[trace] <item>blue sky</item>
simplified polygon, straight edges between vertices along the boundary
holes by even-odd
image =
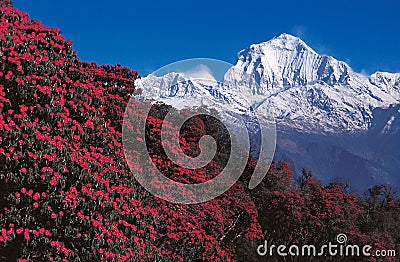
[[[290,33],[300,37],[319,53],[331,55],[350,64],[355,71],[370,73],[378,71],[400,72],[400,1],[395,0],[339,1],[222,1],[215,0],[191,1],[134,1],[130,0],[110,1],[71,0],[67,1],[41,0],[30,1],[24,0],[14,0],[14,5],[21,10],[30,13],[31,18],[42,21],[47,27],[59,27],[65,37],[72,40],[80,58],[87,61],[95,61],[100,64],[121,64],[137,70],[140,74],[145,75],[167,64],[183,59],[201,57],[219,59],[233,64],[236,60],[238,51],[253,43],[266,41],[283,32]]]

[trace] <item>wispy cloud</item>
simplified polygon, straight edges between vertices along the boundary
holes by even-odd
[[[365,69],[363,68],[360,73],[361,74],[364,76],[369,76],[370,74],[367,69]]]
[[[304,26],[301,25],[297,25],[293,27],[290,31],[290,33],[298,37],[303,38],[306,36],[307,28]]]
[[[213,75],[211,71],[206,65],[202,64],[201,64],[197,66],[196,67],[185,72],[184,73],[188,76],[193,77],[191,78],[202,79],[211,80],[215,81],[215,77]]]

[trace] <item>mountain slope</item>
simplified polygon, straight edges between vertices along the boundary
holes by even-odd
[[[287,159],[291,162],[297,173],[301,173],[301,166],[305,165],[326,181],[338,176],[352,180],[355,187],[362,190],[377,183],[398,183],[396,171],[399,161],[386,161],[394,151],[385,152],[379,149],[378,142],[371,146],[371,141],[386,139],[390,141],[398,139],[397,135],[385,136],[389,129],[396,130],[397,118],[394,114],[382,121],[388,109],[395,114],[391,106],[400,104],[400,74],[378,72],[369,76],[354,72],[346,63],[329,56],[318,54],[299,38],[286,34],[282,34],[269,41],[252,45],[239,52],[237,62],[225,74],[223,84],[210,83],[202,83],[179,72],[173,72],[161,77],[151,75],[135,82],[143,89],[143,97],[161,100],[168,104],[180,107],[200,105],[204,99],[220,110],[241,112],[245,114],[251,108],[263,108],[264,112],[272,113],[276,120],[278,133],[277,157]],[[380,127],[385,134],[377,135],[375,126],[383,122],[387,125]],[[288,144],[297,145],[296,153],[292,153]],[[360,163],[355,166],[351,163]]]
[[[236,248],[233,240],[243,242],[261,238],[261,232],[256,217],[255,207],[243,186],[237,184],[219,198],[199,205],[175,205],[154,196],[145,190],[135,179],[135,174],[148,172],[139,162],[132,171],[128,166],[122,140],[122,129],[124,113],[130,98],[136,91],[134,82],[139,76],[136,71],[117,65],[99,66],[95,63],[81,62],[72,48],[72,42],[65,40],[58,29],[45,28],[39,21],[30,20],[28,15],[14,8],[9,1],[0,1],[0,261],[138,261],[142,259],[157,261],[227,260],[234,256]],[[146,121],[146,116],[139,110],[133,113],[142,121]],[[190,173],[172,171],[176,176],[191,175]]]
[[[318,54],[299,38],[286,34],[282,34],[269,41],[253,45],[239,52],[237,63],[225,74],[225,81],[232,83],[247,97],[267,97],[265,101],[272,110],[279,123],[283,126],[292,127],[308,132],[327,132],[332,133],[351,132],[367,130],[370,125],[372,117],[372,108],[385,108],[392,104],[397,104],[400,100],[400,93],[398,87],[398,75],[385,74],[386,78],[381,77],[382,73],[377,73],[369,77],[354,72],[345,62],[339,61],[332,57]]]

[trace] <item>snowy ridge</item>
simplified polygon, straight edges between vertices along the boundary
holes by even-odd
[[[205,78],[201,79],[194,79],[191,77],[182,73],[171,72],[161,77],[158,77],[150,74],[146,77],[135,82],[136,86],[143,89],[143,98],[148,99],[154,99],[158,101],[162,101],[179,109],[190,106],[211,106],[218,110],[233,112],[241,114],[249,110],[243,97],[239,96],[235,93],[230,91],[226,85],[218,82],[214,79]]]
[[[364,190],[372,185],[387,183],[400,186],[398,171],[400,167],[400,85],[400,73],[377,72],[369,76],[354,72],[346,63],[329,56],[320,55],[298,38],[287,34],[282,34],[269,41],[252,45],[239,52],[237,63],[226,71],[222,85],[205,73],[199,76],[180,73],[169,73],[161,77],[150,75],[134,83],[143,89],[143,98],[152,98],[180,108],[205,105],[213,107],[223,114],[228,124],[235,126],[236,117],[250,116],[249,111],[256,109],[259,116],[265,112],[266,122],[269,115],[273,114],[277,124],[277,144],[276,159],[290,161],[295,173],[300,174],[303,166],[309,168],[325,182],[338,177],[349,179],[357,189]],[[251,117],[247,119],[249,127],[252,123]]]
[[[239,52],[238,61],[225,75],[225,81],[233,84],[240,94],[251,100],[266,97],[265,102],[274,114],[279,124],[284,127],[290,127],[307,132],[318,133],[322,132],[331,133],[366,131],[370,127],[372,116],[372,109],[377,108],[386,108],[393,104],[400,104],[400,74],[376,73],[368,77],[353,71],[345,62],[339,61],[332,57],[320,55],[298,38],[287,34],[282,34],[269,41],[253,45]]]
[[[384,92],[394,98],[398,101],[400,100],[400,73],[399,73],[398,73],[376,72],[369,77],[369,83],[377,87]]]
[[[400,74],[378,72],[370,76],[366,76],[355,72],[345,63],[329,56],[324,56],[317,53],[299,38],[286,34],[282,34],[269,41],[251,45],[247,48],[239,52],[237,63],[226,72],[224,79],[225,85],[221,85],[210,79],[203,83],[185,74],[170,73],[162,77],[156,77],[152,75],[138,81],[137,85],[143,88],[145,98],[160,98],[166,103],[177,106],[201,104],[201,98],[207,97],[223,108],[234,111],[245,111],[244,105],[256,105],[268,108],[275,116],[279,127],[291,128],[310,133],[334,133],[366,131],[370,127],[374,108],[388,108],[391,104],[400,104]]]

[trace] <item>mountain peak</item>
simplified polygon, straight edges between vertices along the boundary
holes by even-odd
[[[267,94],[271,95],[282,90],[295,86],[302,86],[320,81],[324,82],[328,85],[332,86],[336,84],[340,84],[347,85],[353,70],[344,62],[336,60],[333,57],[320,55],[307,45],[304,41],[297,37],[286,33],[283,33],[268,41],[257,44],[253,44],[239,53],[236,65],[226,75],[227,80],[235,78],[234,73],[238,72],[247,79],[249,79],[258,85],[257,90],[252,90],[258,94]]]
[[[290,51],[300,50],[303,49],[309,51],[315,54],[317,53],[310,47],[301,39],[300,38],[287,33],[283,33],[277,36],[276,36],[270,40],[260,44],[262,45],[266,45],[271,46],[275,48]]]
[[[270,40],[268,42],[275,40],[277,40],[285,42],[302,42],[304,43],[300,38],[290,34],[286,33],[282,33],[274,37]]]

